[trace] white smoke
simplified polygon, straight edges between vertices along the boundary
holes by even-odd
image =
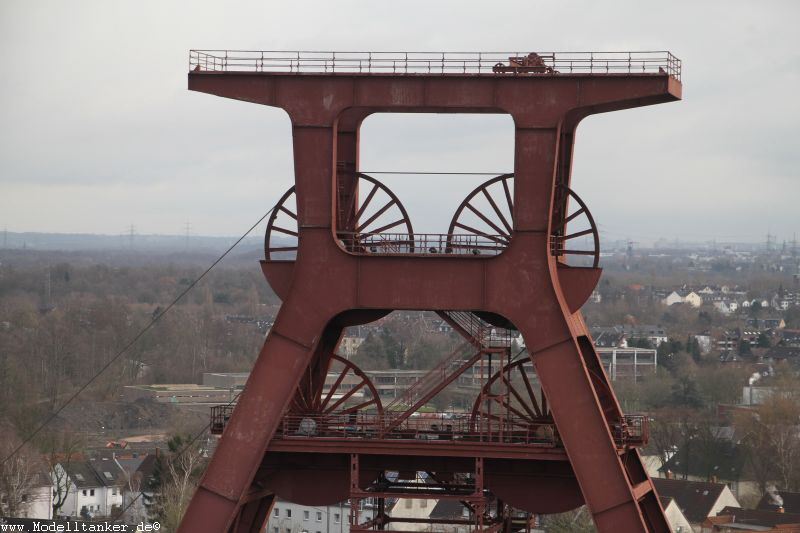
[[[782,507],[784,503],[783,499],[778,492],[774,485],[771,485],[766,488],[767,493],[770,497],[770,502],[774,505]]]
[[[749,386],[751,386],[757,381],[761,378],[761,374],[757,372],[756,372],[751,375],[751,376],[748,381]]]

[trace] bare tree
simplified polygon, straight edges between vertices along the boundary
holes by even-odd
[[[545,529],[549,533],[591,533],[596,531],[592,518],[586,507],[582,506],[575,510],[563,513],[551,515],[547,515],[544,520]]]
[[[768,399],[758,407],[755,413],[746,413],[739,416],[736,421],[737,428],[744,434],[743,443],[748,453],[748,457],[761,488],[765,489],[768,484],[774,483],[783,490],[794,491],[800,487],[800,405],[792,396],[777,394]]]
[[[36,485],[38,473],[37,468],[38,462],[35,454],[25,445],[11,456],[12,452],[20,446],[21,441],[10,427],[0,429],[5,434],[5,438],[0,441],[0,455],[4,460],[0,465],[0,514],[11,517],[25,516],[32,490]]]
[[[53,486],[53,517],[57,516],[59,511],[63,506],[67,498],[71,482],[67,473],[70,463],[78,456],[85,446],[85,442],[78,434],[64,431],[50,433],[43,438],[42,447],[45,452],[45,460],[47,461]]]
[[[190,437],[175,436],[168,443],[168,447],[171,453],[160,461],[156,468],[159,485],[155,497],[154,513],[165,530],[170,531],[176,530],[194,492],[196,488],[205,460],[200,444],[191,442]]]

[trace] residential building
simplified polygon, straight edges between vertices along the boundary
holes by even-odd
[[[743,452],[737,444],[731,439],[724,438],[718,430],[716,439],[704,443],[701,450],[700,445],[696,443],[692,446],[691,438],[687,445],[678,449],[674,455],[659,469],[659,474],[669,480],[721,484],[727,485],[732,493],[737,498],[760,496],[761,492]],[[684,511],[691,522],[693,519]],[[668,495],[662,494],[659,487],[659,495]]]
[[[345,502],[333,505],[321,506],[307,506],[278,499],[274,505],[265,530],[266,533],[349,533],[350,504]],[[372,518],[373,508],[368,501],[359,511],[359,524]]]
[[[38,465],[33,475],[32,481],[26,493],[22,495],[22,499],[21,512],[16,515],[16,517],[23,518],[50,519],[52,518],[53,495],[52,491],[53,483],[48,473],[43,465]]]
[[[671,292],[664,298],[660,301],[667,306],[684,303],[696,308],[701,306],[703,303],[703,297],[696,292],[689,290],[677,290]]]
[[[72,517],[100,517],[111,516],[115,510],[121,510],[123,499],[123,491],[126,479],[123,470],[112,458],[102,457],[66,463],[58,463],[55,467],[58,471],[53,477],[53,484],[58,483],[60,478],[65,480],[66,499],[60,510],[61,515]]]
[[[625,334],[621,332],[606,328],[592,328],[592,333],[594,344],[597,348],[627,348],[628,346]]]
[[[664,510],[664,513],[670,528],[673,533],[688,533],[694,530],[688,520],[681,510],[674,498],[669,497],[659,496],[659,500]]]
[[[673,500],[686,521],[691,525],[691,531],[700,532],[704,521],[710,516],[716,516],[717,512],[728,506],[739,506],[738,501],[727,485],[722,483],[700,482],[684,480],[655,478],[653,482],[657,492],[661,498],[668,498]],[[680,520],[676,515],[676,521]]]
[[[767,330],[777,330],[784,329],[786,326],[784,319],[777,317],[771,318],[748,318],[746,322],[747,326],[751,328],[755,328],[759,333]]]
[[[351,357],[356,354],[358,349],[365,339],[364,337],[354,336],[344,336],[341,340],[338,350],[339,355],[349,359]]]
[[[629,345],[632,339],[646,339],[656,348],[669,339],[665,328],[659,325],[621,325],[621,331],[627,336]]]
[[[592,326],[590,330],[595,346],[607,348],[626,348],[634,344],[634,340],[647,340],[652,346],[657,348],[660,344],[668,340],[668,336],[666,331],[661,325],[626,325],[606,326]]]

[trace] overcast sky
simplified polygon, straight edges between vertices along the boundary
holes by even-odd
[[[283,111],[187,91],[188,49],[481,51],[486,50],[670,50],[683,61],[684,101],[590,117],[578,128],[572,186],[589,205],[605,237],[649,242],[660,237],[699,240],[765,240],[768,230],[782,240],[800,232],[800,183],[799,174],[800,1],[592,1],[347,1],[75,1],[2,0],[0,10],[0,230],[119,234],[134,224],[138,233],[182,234],[187,221],[196,235],[239,235],[258,219],[293,182],[289,121]],[[512,170],[511,121],[501,116],[380,115],[364,122],[361,165],[364,170],[505,171]],[[408,208],[418,231],[444,232],[451,213],[476,181],[426,178],[386,180]]]

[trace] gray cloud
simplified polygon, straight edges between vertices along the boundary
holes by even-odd
[[[287,118],[281,111],[186,91],[189,48],[384,50],[671,50],[684,61],[684,102],[587,118],[578,131],[573,182],[609,236],[642,239],[729,236],[758,240],[769,229],[786,238],[800,229],[797,134],[800,105],[794,96],[800,75],[796,25],[800,8],[793,0],[755,3],[744,0],[647,4],[632,1],[590,2],[501,2],[408,0],[402,4],[345,0],[338,2],[127,2],[115,1],[29,2],[19,0],[0,3],[0,66],[4,74],[0,97],[0,225],[18,231],[119,232],[133,222],[141,232],[179,233],[188,219],[199,234],[238,235],[292,184],[291,138]],[[365,123],[364,166],[405,170],[505,170],[509,168],[508,126],[501,119],[449,117],[373,117]],[[422,226],[437,228],[476,180],[399,180],[387,177]]]

